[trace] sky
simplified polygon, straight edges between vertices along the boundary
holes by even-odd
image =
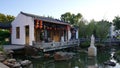
[[[113,20],[115,16],[120,16],[120,0],[1,0],[0,3],[0,13],[6,14],[8,15],[12,15],[16,17],[21,11],[24,12],[33,14],[41,16],[51,16],[57,19],[59,19],[62,13],[63,14],[67,12],[70,12],[74,14],[81,13],[84,19],[88,20],[89,21],[93,19],[97,21],[104,19],[105,20],[111,21]]]

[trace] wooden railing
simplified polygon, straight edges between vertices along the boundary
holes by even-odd
[[[61,49],[65,48],[78,46],[80,42],[78,41],[80,40],[70,40],[72,41],[60,42],[48,42],[50,43],[43,42],[39,43],[35,43],[34,46],[38,48],[43,49],[44,52],[54,50]]]

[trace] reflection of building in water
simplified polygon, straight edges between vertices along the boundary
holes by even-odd
[[[98,68],[97,60],[96,57],[92,57],[88,58],[88,68]]]
[[[43,60],[38,61],[34,60],[36,61],[33,61],[33,68],[86,68],[86,62],[85,64],[83,59],[73,59],[75,60],[63,61],[57,61],[51,60],[41,61]]]

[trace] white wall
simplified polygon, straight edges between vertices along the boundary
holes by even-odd
[[[71,38],[71,32],[72,31],[68,30],[68,42]]]
[[[24,45],[25,43],[25,26],[28,25],[29,25],[29,45],[32,45],[32,41],[34,41],[34,21],[32,17],[29,17],[22,14],[19,14],[16,18],[12,23],[12,32],[11,36],[12,34],[11,43],[14,44],[20,44]],[[16,27],[20,27],[20,38],[18,39],[16,39]]]

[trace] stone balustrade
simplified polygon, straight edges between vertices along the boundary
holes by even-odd
[[[38,42],[33,45],[38,48],[43,49],[44,52],[53,50],[65,48],[78,46],[80,42],[78,41],[80,40],[69,40],[71,41],[61,42],[51,42],[45,43],[47,42],[40,42],[42,43]]]

